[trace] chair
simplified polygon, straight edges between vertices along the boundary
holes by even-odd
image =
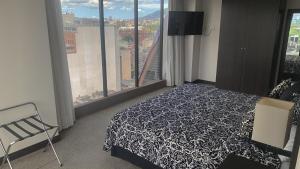
[[[0,138],[0,145],[3,151],[4,155],[0,168],[1,169],[3,168],[5,162],[7,161],[8,165],[9,165],[10,169],[12,169],[12,166],[9,158],[9,154],[12,147],[14,145],[19,142],[37,135],[43,133],[44,133],[47,138],[48,142],[47,147],[46,145],[45,152],[48,146],[50,146],[53,151],[56,158],[60,166],[62,166],[61,160],[60,159],[57,153],[54,148],[52,141],[54,137],[58,131],[58,126],[53,126],[43,122],[40,115],[37,107],[35,103],[31,102],[30,102],[18,105],[7,108],[1,109],[0,112],[10,111],[23,108],[26,106],[31,106],[33,110],[33,113],[29,115],[12,121],[10,120],[5,124],[0,124],[0,130],[4,130],[2,131],[8,135],[4,136],[7,137],[13,138],[9,145],[8,145],[6,149],[4,142],[3,141],[4,138]],[[54,133],[50,138],[49,132],[47,131],[54,129],[55,129]],[[25,112],[21,115],[26,114]]]

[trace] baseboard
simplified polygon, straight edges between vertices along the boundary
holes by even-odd
[[[43,141],[39,143],[33,145],[23,149],[10,154],[9,157],[11,161],[19,158],[34,152],[43,148],[48,144],[48,141],[46,140],[44,141]],[[53,143],[55,143],[61,140],[61,136],[60,135],[53,137]],[[2,162],[3,158],[4,157],[0,157],[0,162]]]
[[[216,83],[217,82],[213,82],[200,79],[198,79],[192,82],[184,82],[187,83],[199,83],[206,84],[215,85]]]

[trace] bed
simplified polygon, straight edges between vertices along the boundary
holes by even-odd
[[[141,159],[152,164],[158,168],[189,169],[193,168],[202,169],[216,169],[229,154],[235,154],[274,168],[280,168],[280,160],[276,154],[262,149],[251,143],[241,135],[241,128],[245,130],[242,122],[246,120],[253,121],[253,111],[256,101],[260,98],[257,96],[218,89],[212,85],[200,84],[185,84],[151,99],[130,107],[123,111],[116,114],[111,121],[107,129],[106,138],[104,144],[104,151],[114,151],[118,150],[123,151],[128,154],[126,156],[138,157],[137,160]]]

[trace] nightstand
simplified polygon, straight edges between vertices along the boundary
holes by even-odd
[[[255,162],[239,156],[233,155],[235,154],[230,154],[224,161],[218,169],[274,169],[274,168],[262,165],[262,164]]]

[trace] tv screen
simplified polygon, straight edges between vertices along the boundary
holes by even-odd
[[[170,11],[169,14],[168,36],[185,35],[201,35],[202,33],[203,24],[204,12],[196,12],[178,11]]]

